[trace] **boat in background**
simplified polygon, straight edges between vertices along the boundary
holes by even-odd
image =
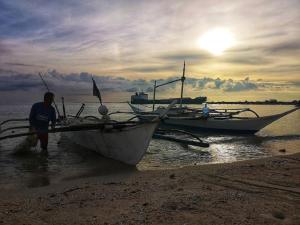
[[[295,107],[295,108],[282,113],[273,115],[260,117],[257,113],[249,108],[239,109],[212,109],[207,115],[200,109],[189,108],[183,105],[183,93],[185,77],[185,61],[184,64],[182,78],[168,82],[163,84],[157,85],[155,80],[153,99],[155,100],[155,93],[156,88],[175,82],[181,81],[181,96],[179,100],[180,104],[179,107],[174,107],[169,110],[167,115],[159,126],[164,127],[169,127],[188,130],[207,131],[213,132],[240,133],[240,134],[249,133],[253,134],[275,121],[299,109],[299,107]],[[132,110],[142,122],[153,119],[156,116],[165,108],[161,106],[155,109],[155,102],[153,102],[152,111],[148,112],[140,109],[128,103]],[[240,115],[245,112],[251,112],[254,117],[245,117]]]
[[[153,99],[151,100],[148,99],[148,94],[147,94],[143,92],[136,92],[134,96],[133,94],[131,97],[131,104],[153,104],[153,109],[154,111],[155,104],[170,104],[174,101],[176,101],[182,108],[182,104],[201,104],[207,101],[207,97],[203,96],[198,97],[191,99],[193,98],[187,97],[183,97],[183,92],[185,79],[185,62],[184,60],[183,73],[183,74],[181,78],[163,83],[158,85],[156,80],[154,81],[153,92]],[[173,83],[181,81],[181,93],[180,98],[159,99],[156,99],[156,90],[157,88]]]
[[[136,92],[135,94],[131,96],[131,104],[171,104],[172,101],[177,100],[177,102],[180,102],[181,98],[176,98],[162,99],[158,99],[152,100],[154,99],[148,99],[148,94],[147,94],[143,92]],[[182,104],[201,104],[207,101],[207,97],[201,96],[200,97],[192,98],[188,97],[182,98]]]
[[[200,110],[189,108],[175,108],[171,109],[167,115],[162,121],[160,125],[162,127],[169,127],[188,130],[199,131],[203,131],[217,133],[223,132],[230,133],[249,134],[253,134],[277,120],[299,109],[300,107],[296,107],[283,113],[260,117],[256,112],[248,108],[242,109],[211,109],[208,117],[204,116],[202,110]],[[156,116],[164,108],[158,108],[157,110],[149,112],[140,109],[136,107],[131,104],[129,104],[133,111],[141,121],[145,121],[150,120]],[[251,112],[253,115],[253,117],[245,117],[240,115],[245,112]]]

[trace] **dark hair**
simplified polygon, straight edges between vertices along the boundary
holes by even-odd
[[[46,92],[44,95],[44,101],[50,99],[52,99],[53,101],[54,95],[52,92]]]

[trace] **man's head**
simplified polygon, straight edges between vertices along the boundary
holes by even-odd
[[[48,105],[51,105],[54,99],[54,94],[51,92],[46,92],[44,95],[44,103]]]

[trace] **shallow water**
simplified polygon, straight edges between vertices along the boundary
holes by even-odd
[[[48,155],[41,154],[38,148],[24,155],[13,155],[16,145],[22,141],[22,138],[11,140],[2,141],[0,144],[0,183],[1,187],[8,188],[15,186],[25,186],[32,187],[43,186],[67,180],[84,177],[101,176],[108,176],[113,173],[114,174],[130,171],[169,168],[176,168],[184,166],[211,163],[220,163],[251,159],[281,154],[287,154],[299,151],[300,143],[300,127],[298,122],[300,118],[300,111],[297,111],[275,122],[254,135],[245,135],[243,136],[235,135],[199,133],[197,135],[204,141],[210,143],[210,148],[204,148],[184,145],[164,140],[152,140],[147,153],[143,159],[137,166],[137,168],[128,166],[113,160],[107,159],[97,154],[86,149],[73,144],[65,138],[61,138],[59,134],[51,134],[50,138]],[[13,118],[27,117],[31,106],[29,105],[13,105],[5,106],[1,105],[0,110],[0,121]],[[241,108],[250,107],[261,115],[268,115],[283,112],[294,106],[277,106],[223,105],[212,105],[211,108]],[[98,103],[92,103],[87,105],[82,115],[93,115],[97,116]],[[106,104],[111,111],[130,111],[128,105],[120,103],[114,104]],[[68,114],[76,114],[81,104],[68,104],[66,108]],[[113,116],[118,119],[124,119],[132,117],[127,115]],[[280,153],[279,149],[285,149],[287,153]]]

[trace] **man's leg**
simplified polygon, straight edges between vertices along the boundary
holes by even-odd
[[[48,133],[40,133],[39,132],[38,137],[40,141],[40,146],[43,151],[47,151],[48,141]]]

